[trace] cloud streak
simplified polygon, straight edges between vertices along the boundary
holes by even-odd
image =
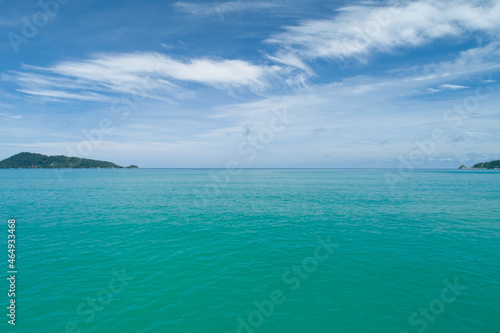
[[[399,7],[390,5],[380,6],[372,4],[342,7],[332,19],[312,20],[305,21],[295,26],[287,26],[283,32],[275,34],[266,40],[267,43],[276,45],[281,49],[276,53],[277,58],[289,59],[294,57],[309,61],[320,58],[341,60],[354,59],[365,63],[374,53],[390,53],[400,48],[404,48],[421,46],[441,38],[460,38],[465,31],[479,31],[498,36],[500,29],[500,0],[495,0],[479,2],[456,1],[452,2],[436,0],[413,1]]]
[[[123,54],[97,54],[87,60],[66,61],[47,67],[24,66],[26,72],[12,72],[2,76],[3,80],[15,81],[23,88],[17,90],[26,94],[65,99],[75,99],[85,101],[104,101],[109,98],[99,93],[125,93],[138,88],[147,91],[151,98],[159,98],[164,95],[168,97],[182,98],[190,94],[182,88],[186,84],[199,84],[214,87],[218,89],[245,88],[258,90],[264,88],[267,84],[269,79],[279,71],[279,66],[258,66],[242,60],[212,59],[206,58],[192,59],[181,61],[160,53],[127,53]]]
[[[227,13],[234,12],[251,11],[255,11],[263,9],[276,7],[278,5],[268,2],[254,2],[232,1],[225,2],[214,2],[209,4],[201,3],[195,3],[177,2],[173,5],[179,10],[185,12],[191,15],[202,16],[223,15]]]
[[[439,86],[439,88],[444,89],[456,90],[467,89],[468,87],[466,86],[450,84],[443,84]]]

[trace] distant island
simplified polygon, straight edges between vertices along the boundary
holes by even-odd
[[[25,169],[29,168],[44,169],[73,168],[119,169],[123,169],[124,167],[115,164],[111,162],[88,159],[83,158],[62,156],[63,155],[55,156],[48,156],[35,153],[23,152],[12,156],[0,162],[0,168],[20,168]],[[125,168],[135,169],[139,167],[131,165]]]
[[[470,168],[465,167],[467,166],[462,165],[458,168],[461,169],[500,169],[500,160],[494,160],[496,161],[492,161],[483,163],[478,163],[474,165]]]

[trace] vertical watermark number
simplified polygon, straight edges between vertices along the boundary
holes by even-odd
[[[9,305],[7,308],[8,323],[15,326],[16,314],[15,294],[16,290],[16,278],[17,272],[16,268],[15,251],[15,237],[16,219],[9,219],[8,222],[8,268],[7,272],[9,284],[8,296],[10,300]]]

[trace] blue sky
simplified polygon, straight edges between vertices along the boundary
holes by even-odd
[[[499,158],[500,98],[500,0],[448,1],[433,0],[399,1],[103,1],[50,0],[17,2],[0,0],[0,160],[22,151],[110,160],[121,165],[137,164],[142,167],[226,167],[228,162],[237,161],[241,167],[397,167],[407,163],[415,167],[456,167]]]

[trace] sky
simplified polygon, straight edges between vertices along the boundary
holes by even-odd
[[[121,165],[135,164],[145,168],[225,168],[235,164],[249,168],[402,168],[452,168],[500,158],[500,0],[330,1],[304,0],[244,1],[140,1],[64,0],[12,1],[0,0],[0,160],[24,151],[53,155],[63,155],[111,161]]]

